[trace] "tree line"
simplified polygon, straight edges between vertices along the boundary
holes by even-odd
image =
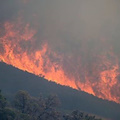
[[[38,98],[36,97],[31,96],[27,91],[23,91],[23,90],[18,91],[14,97],[14,100],[11,102],[8,101],[4,96],[0,89],[0,120],[102,120],[95,117],[96,116],[86,114],[78,110],[75,110],[68,114],[64,113],[59,111],[58,106],[60,105],[60,101],[57,96],[58,95],[49,95],[49,96],[45,98],[41,95]]]

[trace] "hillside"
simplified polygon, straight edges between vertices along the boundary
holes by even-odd
[[[39,96],[40,92],[41,93],[45,96],[46,96],[52,93],[55,94],[57,94],[61,102],[61,109],[65,111],[69,111],[73,110],[78,109],[82,111],[86,112],[107,118],[109,118],[113,120],[119,120],[120,118],[120,105],[116,103],[105,100],[100,99],[84,92],[75,90],[71,88],[59,85],[53,82],[50,82],[45,79],[41,77],[36,76],[27,72],[22,71],[18,69],[4,63],[0,62],[0,90],[1,88],[3,92],[10,100],[18,90],[24,90],[28,91],[31,95],[35,96]]]

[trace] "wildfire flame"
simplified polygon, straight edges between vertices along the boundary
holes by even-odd
[[[46,42],[41,42],[40,48],[33,49],[35,42],[37,38],[36,37],[37,30],[31,28],[29,23],[25,24],[23,24],[19,19],[16,23],[10,22],[5,22],[4,27],[3,34],[0,35],[0,60],[6,63],[14,66],[22,70],[27,71],[34,74],[39,76],[43,76],[47,79],[55,82],[62,85],[69,86],[75,89],[81,90],[99,97],[105,99],[113,101],[120,103],[120,85],[118,79],[119,74],[119,70],[118,57],[113,54],[112,50],[100,55],[96,56],[97,58],[96,63],[93,63],[91,69],[92,72],[89,71],[87,67],[82,65],[82,60],[80,54],[76,59],[76,63],[77,64],[73,63],[73,57],[71,56],[67,56],[63,54],[59,54],[51,49],[48,43]]]

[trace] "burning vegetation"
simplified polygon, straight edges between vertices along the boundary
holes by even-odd
[[[27,71],[36,75],[44,77],[49,80],[57,83],[63,85],[71,87],[75,89],[81,90],[94,95],[101,98],[120,103],[120,84],[119,79],[120,81],[119,68],[119,55],[115,51],[112,42],[111,38],[107,37],[101,37],[98,35],[91,39],[88,38],[91,36],[86,33],[85,37],[78,36],[79,33],[74,33],[74,26],[72,30],[68,30],[62,28],[66,23],[61,24],[61,22],[55,23],[51,19],[47,19],[46,15],[44,18],[47,23],[43,22],[43,26],[38,24],[40,19],[42,18],[38,18],[37,13],[33,14],[29,17],[30,21],[27,20],[29,15],[27,17],[24,21],[24,14],[23,10],[22,12],[18,14],[23,14],[23,17],[19,17],[11,20],[4,20],[1,25],[0,36],[0,61],[10,64],[22,70]],[[28,4],[28,0],[24,0],[24,5]],[[49,20],[52,24],[47,24]],[[60,31],[58,35],[56,31]],[[67,41],[69,38],[70,37],[70,41]],[[58,27],[53,27],[56,25]],[[63,30],[61,33],[61,28]],[[32,10],[35,12],[37,11]],[[55,35],[52,34],[55,33]]]

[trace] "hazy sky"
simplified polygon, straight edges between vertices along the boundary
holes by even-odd
[[[119,46],[120,42],[119,37],[120,39],[120,33],[119,35],[120,29],[120,15],[119,13],[120,9],[119,4],[120,6],[120,1],[118,0],[73,0],[20,0],[8,0],[4,1],[1,1],[0,8],[0,18],[1,26],[2,26],[4,22],[9,21],[15,22],[17,18],[22,18],[22,20],[25,24],[29,23],[31,27],[32,28],[36,29],[37,33],[36,34],[36,39],[34,45],[32,44],[22,44],[27,45],[27,48],[39,49],[42,42],[47,41],[49,45],[50,45],[52,49],[61,54],[65,54],[75,56],[79,56],[84,55],[83,59],[88,60],[95,54],[101,54],[105,51],[109,51],[113,48],[114,53],[118,55],[119,57],[120,48]],[[5,32],[1,32],[1,34],[4,33]]]
[[[113,44],[112,46],[120,44],[119,40],[120,34],[119,35],[120,29],[120,13],[119,15],[120,7],[119,8],[120,1],[118,0],[73,0],[33,0],[21,0],[23,1],[17,0],[8,0],[4,1],[1,1],[0,8],[0,21],[4,21],[15,20],[19,15],[23,16],[24,21],[29,23],[29,21],[32,25],[36,22],[38,22],[39,29],[37,34],[41,35],[41,39],[46,39],[56,50],[56,47],[58,51],[62,51],[66,52],[70,50],[70,51],[74,51],[73,49],[80,46],[85,41],[91,44],[93,44],[93,43],[99,47],[99,41],[107,41],[108,43]],[[42,40],[38,40],[36,41],[40,41]],[[119,45],[118,48],[119,50]]]

